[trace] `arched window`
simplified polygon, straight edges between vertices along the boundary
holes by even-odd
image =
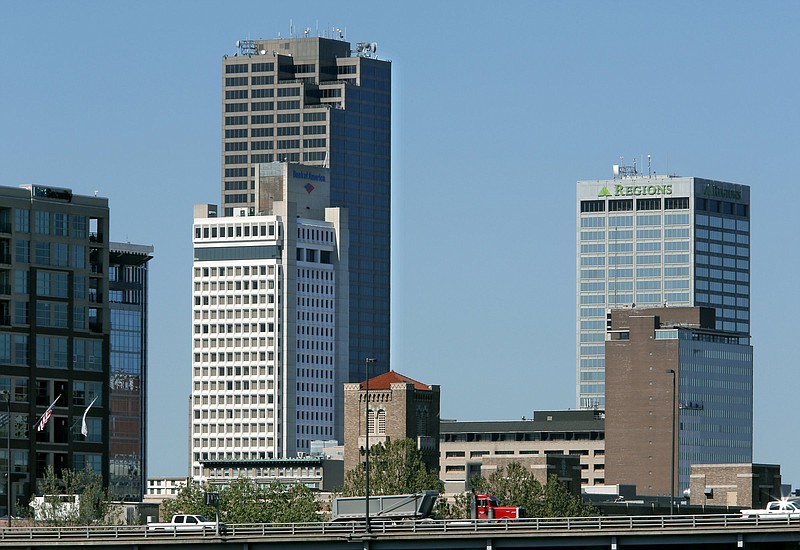
[[[382,409],[377,412],[377,434],[386,434],[386,413],[385,409]]]

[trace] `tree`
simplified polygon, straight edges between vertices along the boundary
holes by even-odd
[[[534,478],[531,472],[518,463],[513,462],[504,467],[501,467],[486,478],[473,478],[472,483],[474,491],[481,493],[491,493],[497,496],[501,505],[510,506],[524,506],[527,517],[571,517],[591,515],[597,513],[596,509],[590,504],[584,503],[580,497],[572,494],[563,483],[559,481],[556,475],[551,475],[544,486]]]
[[[203,515],[209,517],[215,517],[216,511],[214,507],[205,505],[204,500],[204,493],[212,489],[207,485],[190,481],[179,490],[175,498],[164,500],[161,505],[161,518],[168,522],[174,514],[192,514]]]
[[[423,460],[422,454],[412,439],[403,439],[377,444],[370,447],[370,495],[379,495],[403,494],[420,492],[426,490],[442,490],[442,485],[436,473],[428,470]],[[364,495],[365,486],[364,471],[364,464],[360,464],[346,473],[343,487],[341,492],[342,496],[359,496]]]
[[[53,467],[48,465],[39,484],[39,491],[44,498],[42,503],[38,507],[36,514],[37,519],[54,525],[87,525],[100,522],[107,523],[110,517],[109,513],[112,507],[108,491],[103,485],[102,476],[88,468],[82,471],[77,471],[66,469],[61,471],[61,478],[57,477]]]
[[[204,494],[211,490],[219,492],[220,520],[230,524],[245,523],[272,523],[313,522],[320,521],[319,504],[311,490],[304,485],[298,484],[287,487],[276,480],[267,486],[259,484],[249,478],[241,477],[231,481],[230,484],[219,488],[191,482],[181,488],[175,499],[166,499],[162,505],[162,517],[166,520],[179,513],[204,515],[209,518],[215,518],[216,508],[205,504]]]

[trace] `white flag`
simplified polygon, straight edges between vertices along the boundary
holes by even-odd
[[[88,407],[86,409],[83,415],[81,432],[85,437],[88,436],[88,427],[86,421],[87,414],[94,403],[97,399],[97,397],[95,397]]]

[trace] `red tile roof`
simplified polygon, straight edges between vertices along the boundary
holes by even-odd
[[[428,385],[424,384],[394,371],[391,371],[369,379],[369,386],[371,390],[389,390],[392,383],[408,383],[413,384],[416,390],[429,391],[433,389]],[[361,381],[361,389],[365,389],[365,383]]]

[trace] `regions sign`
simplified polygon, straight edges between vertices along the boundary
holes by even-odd
[[[742,194],[740,190],[724,188],[711,183],[706,185],[704,192],[704,196],[711,197],[724,198],[736,200],[742,200]]]
[[[624,185],[618,184],[613,186],[614,190],[613,194],[605,185],[598,194],[599,197],[644,196],[663,196],[672,195],[673,189],[672,184],[642,185]]]

